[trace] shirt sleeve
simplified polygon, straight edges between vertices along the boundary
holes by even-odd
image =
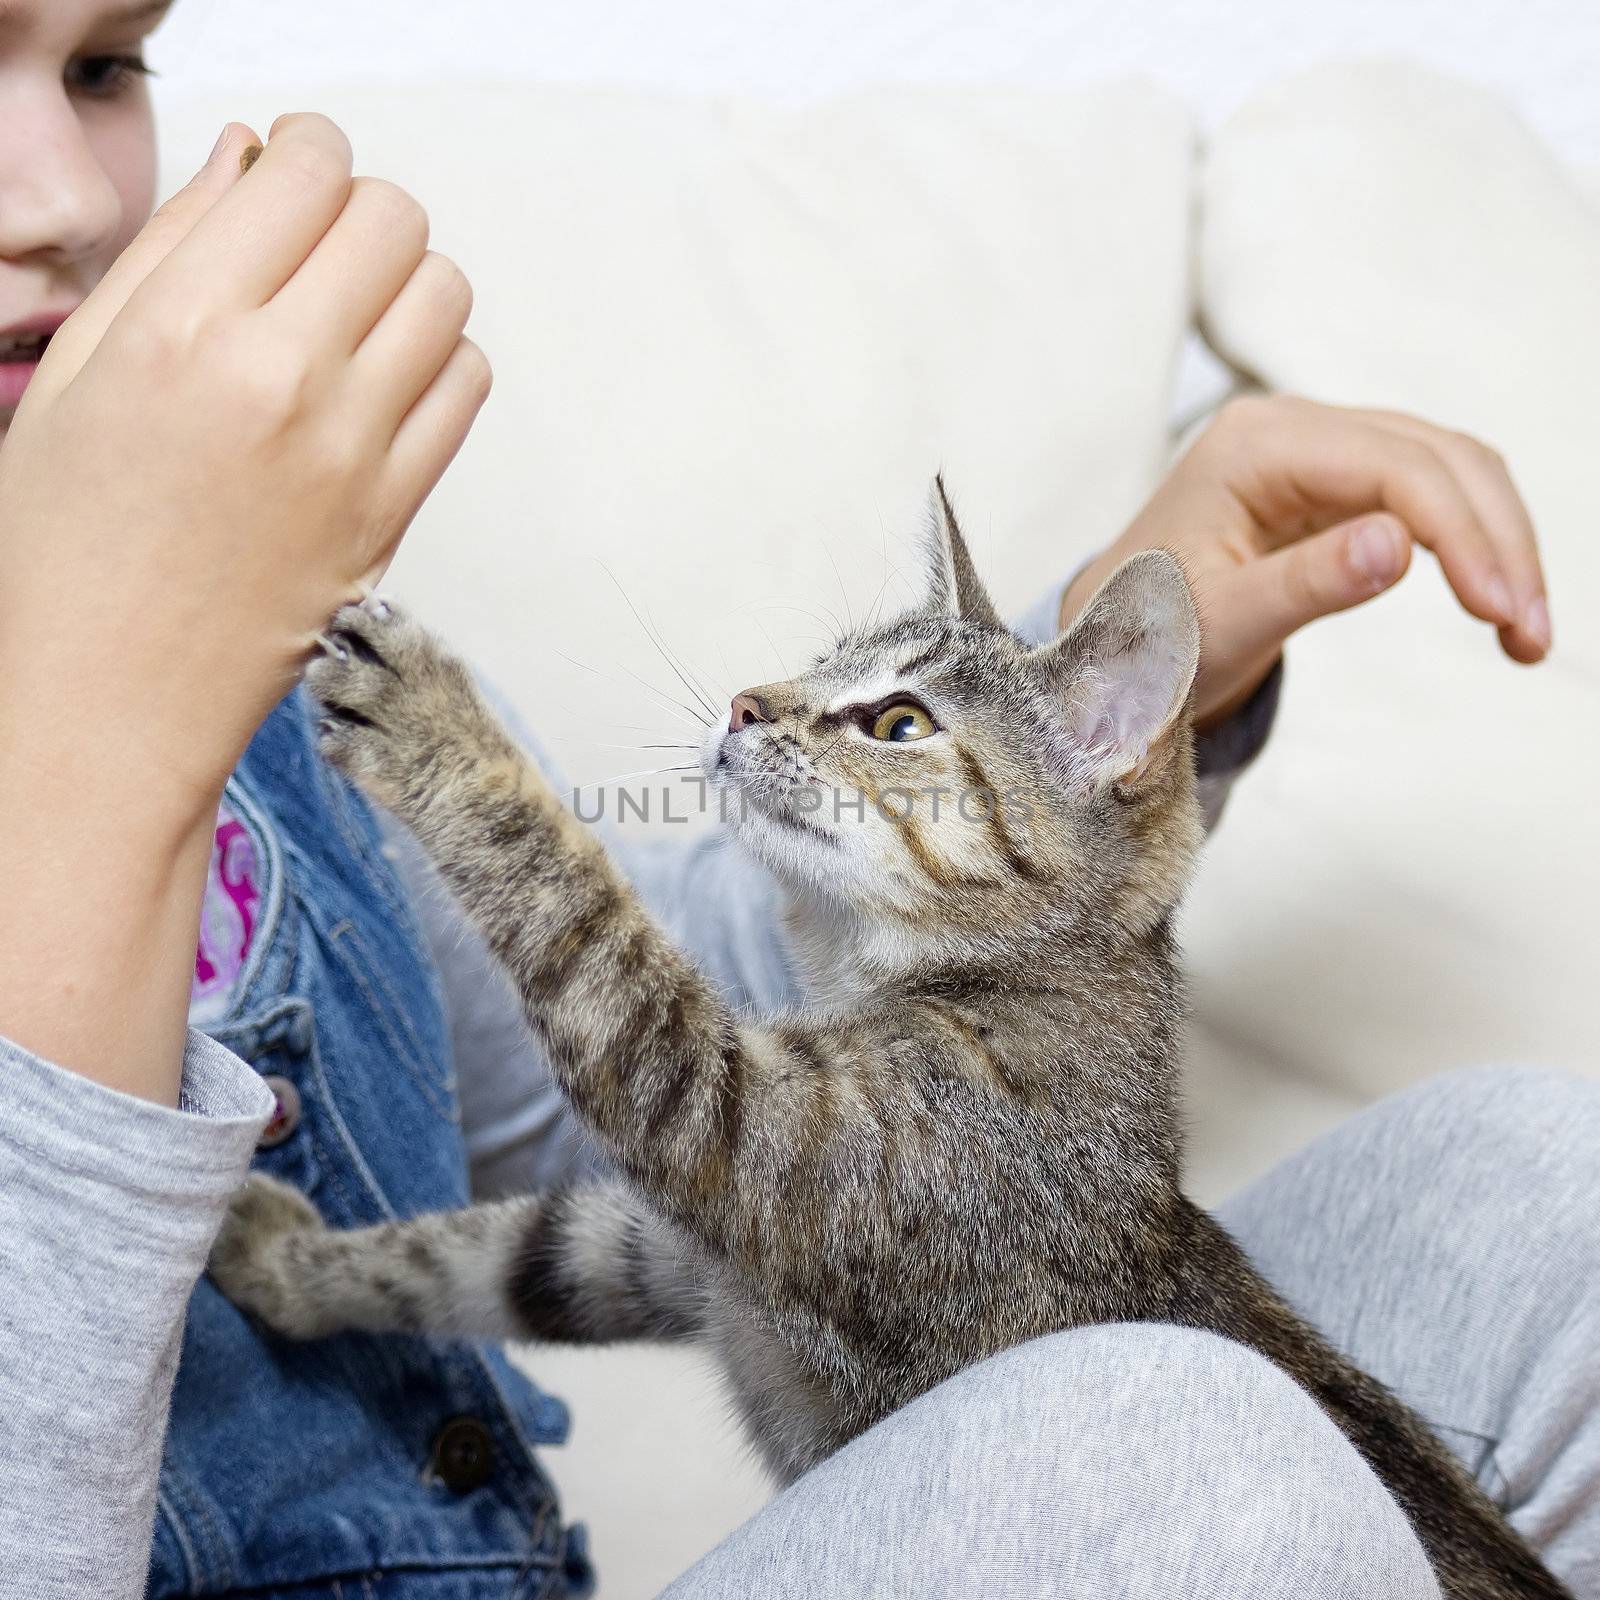
[[[594,1171],[603,1158],[562,1094],[528,1027],[512,985],[412,835],[397,819],[384,815],[388,852],[414,900],[443,984],[474,1191],[481,1197],[543,1189]],[[625,830],[597,823],[609,849],[661,925],[739,1010],[772,1011],[795,1005],[803,998],[783,930],[780,889],[769,873],[732,845],[726,828],[688,839],[627,837]],[[1264,746],[1276,711],[1282,663],[1245,707],[1196,741],[1201,800],[1208,827],[1218,820],[1232,783]],[[559,766],[481,672],[477,684],[509,730],[560,791],[568,788]],[[1013,625],[1020,637],[1037,645],[1056,637],[1064,582],[1050,587]]]
[[[27,1600],[76,1600],[85,1595],[134,1600],[145,1593],[163,1439],[187,1304],[231,1195],[242,1180],[272,1105],[272,1094],[248,1065],[200,1032],[188,1031],[178,1107],[161,1106],[109,1089],[0,1037],[0,1079],[6,1108],[0,1122],[0,1529],[0,1565],[6,1593]]]

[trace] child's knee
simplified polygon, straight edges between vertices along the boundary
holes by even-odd
[[[1298,1420],[1321,1415],[1309,1398],[1283,1371],[1252,1349],[1214,1333],[1166,1324],[1142,1322],[1086,1326],[1048,1335],[1011,1348],[967,1370],[925,1398],[949,1412],[949,1425],[988,1428],[999,1419],[1027,1420],[1047,1437],[1081,1441],[1087,1434],[1125,1427],[1142,1438],[1165,1437],[1173,1444],[1198,1436],[1234,1442],[1288,1413]]]
[[[1600,1083],[1553,1070],[1523,1065],[1486,1065],[1439,1074],[1383,1102],[1369,1114],[1388,1122],[1390,1135],[1423,1162],[1436,1153],[1458,1161],[1461,1155],[1482,1151],[1489,1171],[1509,1172],[1533,1157],[1547,1173],[1569,1159],[1581,1164],[1585,1173],[1593,1174],[1600,1129]]]
[[[938,1406],[937,1445],[958,1482],[995,1503],[1005,1537],[1035,1544],[1033,1558],[1086,1579],[1102,1574],[1124,1592],[1179,1593],[1198,1597],[1266,1593],[1428,1596],[1437,1593],[1422,1546],[1381,1483],[1310,1396],[1261,1354],[1213,1334],[1155,1323],[1082,1328],[1039,1339],[985,1361],[924,1399]]]

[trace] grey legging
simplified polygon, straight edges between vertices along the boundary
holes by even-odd
[[[1439,1594],[1418,1541],[1377,1479],[1308,1397],[1260,1356],[1216,1337],[1157,1325],[1117,1325],[1061,1333],[1006,1352],[957,1377],[885,1421],[780,1496],[666,1591],[675,1600],[974,1596],[1214,1600],[1288,1595],[1298,1600],[1423,1600]],[[1405,1398],[1453,1448],[1579,1597],[1600,1593],[1600,1084],[1537,1071],[1495,1068],[1437,1078],[1361,1113],[1233,1198],[1218,1213],[1271,1281],[1336,1344]]]

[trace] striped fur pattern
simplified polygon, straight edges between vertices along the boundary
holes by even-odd
[[[858,628],[793,680],[751,690],[704,743],[707,778],[737,796],[735,831],[788,888],[793,945],[809,966],[812,1002],[801,1014],[742,1020],[653,923],[610,860],[482,704],[467,670],[401,612],[347,607],[309,680],[325,709],[325,754],[414,829],[510,974],[568,1096],[611,1155],[615,1181],[357,1231],[327,1231],[304,1199],[258,1176],[243,1190],[213,1253],[211,1272],[233,1298],[285,1333],[308,1338],[349,1327],[494,1339],[705,1339],[715,1347],[752,1437],[779,1481],[791,1481],[873,1423],[974,1361],[1030,1337],[1084,1323],[1154,1319],[1214,1330],[1263,1351],[1317,1398],[1406,1507],[1452,1600],[1565,1594],[1446,1450],[1379,1384],[1352,1368],[1280,1301],[1217,1224],[1182,1195],[1178,1065],[1184,1007],[1170,926],[1200,840],[1186,704],[1200,647],[1195,612],[1178,563],[1159,552],[1136,557],[1113,575],[1063,639],[1031,649],[1000,625],[939,486],[933,499],[926,603],[894,621]]]

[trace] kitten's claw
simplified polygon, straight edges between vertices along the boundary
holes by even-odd
[[[486,716],[467,670],[401,608],[383,601],[381,614],[362,601],[341,607],[325,630],[330,648],[307,667],[305,683],[320,705],[318,724],[321,753],[385,807],[408,821],[450,771],[453,753],[470,760],[475,733],[484,727]]]
[[[294,1240],[324,1231],[324,1223],[313,1205],[296,1188],[255,1172],[236,1193],[210,1254],[207,1270],[215,1285],[235,1304],[277,1330],[296,1337],[311,1337],[322,1330],[308,1322],[306,1309],[291,1290],[296,1278]]]

